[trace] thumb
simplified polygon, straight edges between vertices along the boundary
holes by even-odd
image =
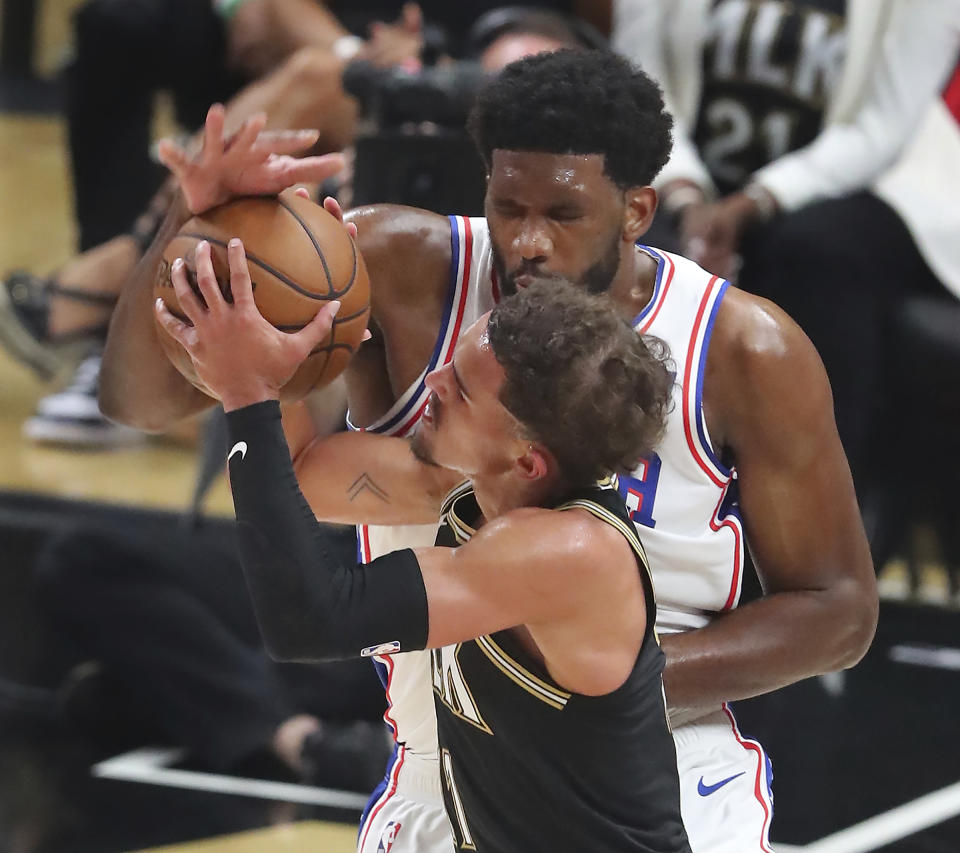
[[[305,348],[307,352],[311,352],[328,336],[333,325],[334,319],[341,306],[340,300],[331,300],[322,307],[317,314],[305,327],[294,335]]]

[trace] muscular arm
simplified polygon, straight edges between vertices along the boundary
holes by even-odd
[[[446,217],[415,209],[393,205],[378,205],[358,209],[347,218],[359,223],[358,245],[370,273],[374,340],[364,346],[347,369],[348,400],[361,426],[383,413],[394,400],[389,379],[400,389],[407,387],[428,363],[440,321],[450,264],[450,227]],[[163,249],[191,215],[179,194],[154,242],[125,285],[113,315],[104,356],[100,389],[100,407],[109,418],[149,431],[160,432],[180,420],[212,406],[216,401],[194,388],[170,363],[160,345],[153,316],[153,286]],[[386,352],[384,337],[400,343]]]
[[[667,660],[664,688],[673,713],[762,694],[813,675],[851,666],[862,658],[875,632],[878,604],[874,572],[849,470],[836,429],[828,380],[816,352],[799,328],[772,304],[731,289],[722,303],[709,353],[705,405],[714,444],[734,449],[746,535],[764,590],[764,597],[723,615],[706,628],[661,638]]]
[[[191,216],[179,192],[157,237],[124,286],[112,316],[102,364],[99,401],[101,410],[112,419],[147,431],[160,432],[181,419],[211,407],[216,401],[193,387],[170,363],[160,345],[152,308],[153,288],[163,250],[179,229]]]
[[[514,626],[526,624],[565,685],[579,692],[604,693],[616,688],[630,672],[645,631],[643,591],[632,553],[625,540],[612,528],[580,511],[518,510],[489,524],[460,549],[435,548],[395,552],[366,565],[343,565],[327,551],[312,512],[297,486],[275,401],[231,411],[227,415],[231,443],[244,442],[246,452],[231,454],[230,471],[239,530],[242,563],[267,647],[276,658],[302,660],[348,657],[384,643],[398,643],[401,650],[443,646]],[[351,436],[372,446],[391,441],[373,436]]]
[[[451,251],[451,228],[447,217],[410,207],[384,204],[357,208],[346,215],[345,220],[357,224],[359,246],[371,280],[371,315],[370,330],[373,335],[352,360],[345,373],[352,421],[356,426],[366,426],[384,414],[401,394],[416,380],[430,360],[441,323],[450,277]]]
[[[406,439],[361,432],[342,432],[323,437],[316,432],[313,419],[302,402],[283,409],[283,427],[298,484],[314,515],[324,521],[351,524],[424,524],[436,522],[443,498],[463,477],[457,473],[421,462],[414,456]]]

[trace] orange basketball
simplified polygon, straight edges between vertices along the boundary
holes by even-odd
[[[341,223],[318,205],[287,190],[278,197],[243,197],[190,219],[166,247],[154,287],[154,298],[160,297],[174,316],[189,322],[181,310],[170,277],[172,262],[184,257],[191,286],[202,300],[196,281],[194,250],[200,240],[209,241],[214,268],[222,292],[230,302],[229,271],[226,247],[230,238],[239,237],[244,245],[256,303],[262,315],[278,329],[291,332],[299,330],[313,318],[326,300],[338,299],[342,302],[329,336],[310,355],[281,391],[281,401],[291,402],[338,377],[360,344],[369,316],[369,280],[362,257]],[[199,389],[209,393],[197,376],[188,353],[157,323],[159,339],[169,359],[180,372]]]

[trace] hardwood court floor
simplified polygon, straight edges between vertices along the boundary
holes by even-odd
[[[174,510],[186,506],[193,489],[195,457],[194,448],[170,441],[151,439],[136,447],[113,451],[67,450],[33,444],[21,437],[22,424],[33,412],[39,398],[57,389],[59,383],[44,384],[0,349],[0,489],[34,492],[65,498],[87,499]],[[41,273],[51,272],[70,257],[74,243],[68,165],[63,124],[59,118],[4,114],[0,119],[0,275],[13,268],[24,268]],[[206,507],[218,515],[232,512],[228,489],[222,479],[213,489]]]

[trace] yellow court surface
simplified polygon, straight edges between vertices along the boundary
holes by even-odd
[[[151,438],[133,447],[104,451],[65,449],[35,444],[21,437],[21,428],[41,397],[58,389],[68,377],[69,372],[50,383],[41,382],[27,369],[0,350],[0,490],[29,492],[60,498],[90,500],[177,511],[186,506],[192,492],[195,473],[195,452],[190,438]],[[74,241],[68,163],[64,125],[61,118],[7,114],[0,117],[0,213],[0,274],[18,267],[42,274],[50,273],[71,256]],[[207,510],[218,515],[233,514],[228,489],[223,478],[215,484],[207,503]]]
[[[356,830],[352,827],[315,821],[305,821],[296,823],[190,843],[151,848],[139,853],[260,853],[266,849],[278,853],[348,853],[356,848]]]

